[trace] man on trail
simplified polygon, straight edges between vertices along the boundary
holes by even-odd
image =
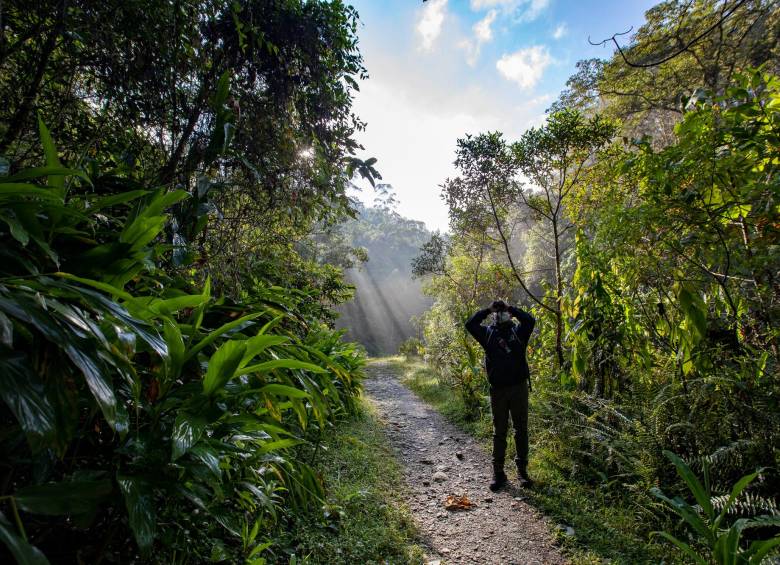
[[[527,344],[536,320],[528,313],[498,300],[493,302],[489,308],[478,311],[466,322],[465,327],[485,350],[485,362],[489,383],[494,432],[493,439],[493,480],[490,485],[491,491],[496,491],[506,483],[507,478],[504,470],[509,416],[512,416],[517,454],[516,461],[521,486],[531,486],[532,482],[527,473],[528,445],[528,396],[530,389],[530,375],[526,357]],[[496,318],[489,327],[481,324],[492,312]],[[512,316],[518,320],[519,324],[512,322]]]

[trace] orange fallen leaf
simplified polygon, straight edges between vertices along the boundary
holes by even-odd
[[[450,511],[459,510],[467,510],[472,508],[476,506],[476,504],[469,500],[468,496],[462,495],[464,496],[449,495],[445,502],[445,508]]]

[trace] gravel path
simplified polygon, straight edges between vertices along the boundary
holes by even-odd
[[[514,474],[510,474],[510,484],[494,494],[487,488],[490,478],[490,455],[472,438],[463,433],[399,382],[397,374],[387,364],[375,363],[369,366],[365,389],[369,397],[377,407],[389,440],[403,466],[410,493],[408,503],[420,531],[422,544],[426,547],[429,563],[453,564],[492,563],[505,565],[562,564],[567,563],[553,543],[549,528],[540,514],[525,502],[523,489],[517,487]],[[449,495],[466,496],[477,506],[469,510],[445,510],[445,500]]]

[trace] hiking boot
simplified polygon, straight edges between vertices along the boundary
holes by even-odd
[[[525,466],[518,465],[518,480],[521,487],[528,487],[528,488],[532,487],[534,483],[528,474],[527,470]]]
[[[501,487],[505,485],[507,481],[507,477],[503,470],[499,471],[494,471],[493,479],[488,488],[493,492],[498,491]]]

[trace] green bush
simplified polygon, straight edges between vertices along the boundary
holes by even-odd
[[[322,485],[314,470],[299,456],[300,446],[315,445],[332,422],[352,412],[359,389],[363,354],[313,318],[301,318],[302,304],[311,298],[305,289],[293,291],[267,285],[257,280],[241,302],[212,296],[209,277],[196,291],[197,279],[166,268],[173,246],[167,242],[171,206],[190,197],[185,191],[149,190],[116,171],[87,173],[61,166],[46,127],[39,125],[47,164],[0,179],[0,215],[4,242],[0,272],[0,392],[2,398],[0,447],[7,485],[0,517],[0,536],[19,563],[37,563],[78,559],[96,562],[109,556],[137,554],[163,562],[194,561],[262,562],[276,530],[283,526],[285,514],[322,501]],[[127,546],[131,533],[138,549]]]
[[[729,514],[750,484],[761,474],[760,470],[742,477],[732,488],[724,503],[719,505],[713,496],[709,478],[709,466],[706,462],[703,467],[704,481],[703,485],[688,465],[673,452],[665,451],[665,455],[675,466],[678,474],[683,480],[696,501],[697,505],[693,506],[680,497],[669,498],[658,488],[653,489],[653,494],[664,502],[680,517],[695,536],[697,546],[702,546],[704,550],[697,550],[694,545],[687,543],[668,532],[655,532],[681,549],[683,554],[699,565],[714,563],[721,565],[759,565],[780,546],[780,535],[776,532],[780,523],[780,516],[765,515],[728,521]],[[742,535],[749,529],[759,532],[745,548]],[[770,537],[766,537],[767,529],[771,532]]]

